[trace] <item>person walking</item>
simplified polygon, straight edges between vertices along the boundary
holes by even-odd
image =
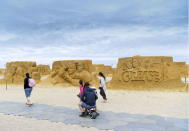
[[[34,86],[35,82],[34,80],[33,82],[33,78],[32,80],[29,73],[26,73],[26,78],[24,80],[24,88],[26,99],[27,100],[26,103],[28,105],[32,105],[30,98],[32,90],[32,83]],[[31,78],[31,82],[30,80]]]
[[[99,86],[100,92],[100,94],[103,98],[104,102],[107,102],[106,91],[106,78],[102,72],[99,72],[98,76],[99,75],[100,82]]]

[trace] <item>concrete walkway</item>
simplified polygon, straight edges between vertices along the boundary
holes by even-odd
[[[95,127],[99,129],[112,129],[116,131],[188,131],[188,119],[182,119],[174,118],[162,117],[154,115],[131,114],[125,113],[116,113],[107,111],[105,112],[99,112],[100,116],[96,118],[98,119],[93,120],[89,118],[83,118],[79,117],[80,111],[78,110],[65,107],[61,106],[53,106],[42,104],[34,104],[33,106],[29,107],[24,104],[25,103],[13,102],[7,102],[3,101],[5,102],[0,102],[0,113],[30,117],[42,120],[48,120],[54,122],[62,122],[66,124],[70,124],[79,125],[87,127]]]

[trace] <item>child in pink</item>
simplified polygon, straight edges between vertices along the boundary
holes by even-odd
[[[80,91],[78,95],[77,96],[81,98],[83,96],[84,92],[84,83],[81,79],[79,82],[80,86]]]

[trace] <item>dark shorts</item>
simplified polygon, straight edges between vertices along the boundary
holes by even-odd
[[[30,97],[32,90],[32,88],[28,88],[24,89],[25,91],[25,95],[26,97]]]
[[[81,105],[81,107],[87,109],[96,108],[96,105],[94,106],[87,105],[87,104],[83,102]]]

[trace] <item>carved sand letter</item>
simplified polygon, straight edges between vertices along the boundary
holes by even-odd
[[[187,75],[187,67],[185,62],[173,62],[173,58],[172,57],[158,56],[147,56],[149,57],[141,56],[133,56],[135,57],[121,58],[120,58],[118,62],[116,71],[115,71],[110,85],[117,87],[123,87],[135,86],[135,82],[136,83],[139,82],[144,82],[139,84],[141,85],[139,86],[145,86],[149,85],[160,84],[166,81],[176,80],[180,81],[180,78]],[[139,85],[137,84],[136,84],[137,87]]]

